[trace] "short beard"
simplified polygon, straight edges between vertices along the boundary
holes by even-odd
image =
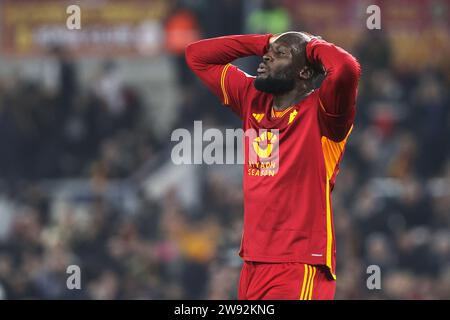
[[[254,82],[254,86],[257,90],[268,93],[276,95],[283,94],[288,92],[294,89],[295,85],[295,80],[292,78],[285,79],[275,78],[269,76],[266,78],[256,78]]]

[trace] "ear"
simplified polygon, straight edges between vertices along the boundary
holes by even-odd
[[[308,80],[312,78],[313,76],[313,71],[310,67],[306,66],[305,66],[299,71],[299,75],[300,79],[304,80]]]

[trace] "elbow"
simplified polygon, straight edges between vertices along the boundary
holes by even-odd
[[[336,69],[334,73],[336,77],[342,81],[356,83],[359,81],[361,73],[361,68],[359,63],[353,56],[349,55],[344,59],[343,58],[343,63],[337,68]]]
[[[185,47],[185,56],[187,57],[192,55],[194,49],[195,43],[196,42],[192,42],[188,44]]]
[[[185,50],[185,60],[188,66],[191,70],[195,72],[204,70],[208,64],[203,57],[204,53],[203,53],[205,49],[200,40],[196,42],[193,42],[186,45]]]
[[[345,64],[344,63],[345,69],[345,71],[352,80],[353,78],[356,82],[359,81],[361,73],[361,67],[359,63],[356,58],[350,55],[349,55],[347,60]]]
[[[187,64],[191,69],[194,59],[194,43],[189,43],[185,48],[185,59]]]
[[[200,50],[201,52],[201,47],[198,42],[192,42],[185,46],[185,59],[188,66],[192,69],[199,68],[202,63],[200,57],[201,57]]]

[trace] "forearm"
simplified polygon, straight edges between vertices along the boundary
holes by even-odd
[[[202,40],[188,45],[185,51],[186,61],[189,67],[208,88],[212,92],[219,97],[224,105],[232,105],[235,111],[242,117],[241,103],[248,84],[248,79],[247,75],[236,67],[228,64],[237,58],[255,55],[261,56],[265,54],[271,35],[234,35]]]
[[[271,35],[234,35],[208,39],[203,40],[189,44],[186,48],[186,60],[190,68],[195,71],[200,71],[205,69],[212,65],[224,65],[229,63],[238,58],[255,55],[262,56],[265,52]]]

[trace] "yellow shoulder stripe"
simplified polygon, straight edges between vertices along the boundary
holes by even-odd
[[[220,83],[223,95],[224,103],[226,105],[230,104],[229,103],[229,100],[227,92],[225,86],[225,78],[227,71],[231,65],[232,64],[229,64],[225,65],[222,71],[221,76],[221,81]]]

